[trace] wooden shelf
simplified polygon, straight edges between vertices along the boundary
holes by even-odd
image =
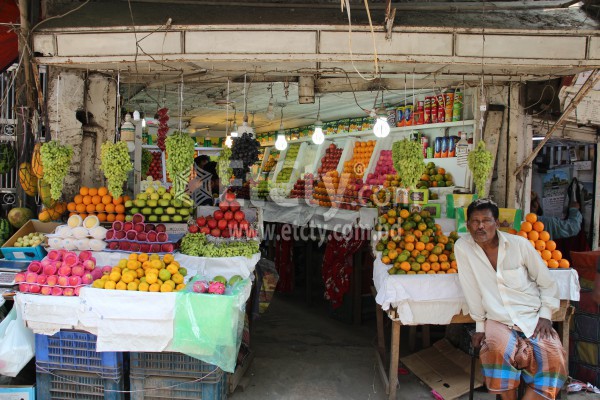
[[[406,127],[392,127],[390,130],[390,135],[392,136],[403,133],[409,133],[415,131],[419,131],[435,129],[441,129],[457,127],[473,127],[475,123],[475,120],[465,120],[463,121],[451,122],[432,124],[408,126]],[[365,131],[360,131],[329,135],[324,136],[326,140],[333,140],[350,137],[374,136],[372,129]],[[292,140],[287,143],[291,143],[311,141],[311,137],[306,137],[300,139]],[[273,146],[275,142],[270,142],[265,144],[261,144],[261,146],[266,147]]]

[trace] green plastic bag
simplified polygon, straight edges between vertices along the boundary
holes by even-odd
[[[239,282],[231,288],[227,288],[225,294],[221,295],[198,293],[191,291],[196,280],[208,280],[202,277],[195,277],[187,286],[185,290],[177,293],[177,301],[175,311],[173,341],[171,347],[172,351],[180,352],[197,359],[217,366],[227,372],[234,373],[238,353],[241,342],[244,325],[245,306],[251,291],[251,282],[249,278]]]

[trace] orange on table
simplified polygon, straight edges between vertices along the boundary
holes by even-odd
[[[561,259],[559,262],[559,267],[562,268],[568,268],[570,267],[570,263],[569,261],[565,259]]]
[[[83,186],[80,189],[79,194],[83,196],[85,196],[89,194],[89,189],[87,187]]]
[[[552,257],[552,259],[557,260],[557,261],[562,259],[562,255],[561,251],[557,250],[553,250],[551,253]]]
[[[541,241],[542,240],[546,242],[550,240],[550,235],[547,231],[543,231],[539,233],[539,237]]]
[[[68,211],[72,212],[76,211],[76,206],[78,205],[74,202],[70,202],[69,204],[68,202],[67,209]]]
[[[76,211],[79,213],[84,213],[86,210],[86,205],[82,203],[76,205]]]
[[[537,215],[534,213],[530,213],[525,216],[525,220],[530,223],[533,224],[536,222],[537,222]]]
[[[97,204],[96,203],[95,210],[95,211],[100,212],[106,211],[105,210],[105,205],[101,203]]]
[[[546,243],[546,249],[550,251],[556,250],[556,242],[555,242],[552,240],[548,240]]]
[[[116,218],[117,217],[113,214],[107,214],[107,222],[114,222]]]
[[[124,205],[120,204],[117,204],[114,208],[116,213],[125,213],[125,209]]]
[[[517,235],[522,237],[528,239],[528,235],[527,232],[522,231],[518,231],[520,232],[517,232]]]
[[[84,219],[89,215],[85,213],[81,213],[79,214],[82,219]]]
[[[121,196],[120,197],[112,199],[112,203],[115,205],[122,204],[123,202],[128,200],[129,199],[128,196]],[[127,200],[125,198],[127,197]]]
[[[98,204],[102,202],[102,198],[101,197],[97,195],[93,195],[92,198],[92,204],[96,205],[97,204]]]
[[[533,227],[533,224],[527,221],[526,221],[521,224],[521,231],[524,232],[528,233],[528,232],[532,231]]]
[[[542,240],[536,240],[534,243],[534,248],[535,246],[536,250],[542,251],[546,249],[546,242]]]
[[[101,212],[97,214],[98,220],[101,222],[106,222],[107,218],[107,214],[102,212]]]
[[[528,239],[531,240],[535,241],[539,240],[539,232],[533,230],[529,232],[528,233]]]
[[[551,259],[552,257],[552,252],[551,252],[548,250],[543,250],[541,253],[541,255],[542,259],[546,261]]]
[[[97,195],[98,191],[97,188],[88,188],[88,193],[90,196],[94,196]]]
[[[547,261],[548,263],[548,267],[554,269],[559,267],[559,261],[558,261],[554,259],[551,259]]]
[[[126,218],[125,214],[121,213],[122,214],[117,214],[116,216],[116,220],[119,221],[124,222]]]
[[[112,196],[108,195],[104,195],[102,196],[101,197],[101,202],[106,205],[112,203],[113,199],[112,200]]]
[[[83,203],[83,196],[79,194],[74,197],[74,201],[76,204],[80,204]]]
[[[538,232],[542,232],[544,229],[544,224],[540,221],[538,221],[533,224],[533,229]]]
[[[92,203],[92,196],[88,195],[85,195],[84,194],[82,203],[86,205],[88,205]]]
[[[91,213],[95,212],[96,208],[96,205],[92,204],[88,204],[86,207],[86,211],[87,213]]]
[[[114,213],[115,211],[115,205],[113,204],[107,204],[105,207],[105,211],[108,213]]]
[[[98,188],[98,195],[103,196],[107,195],[108,193],[108,189],[105,187],[102,187]]]

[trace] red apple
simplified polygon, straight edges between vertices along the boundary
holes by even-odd
[[[245,219],[245,215],[244,212],[240,211],[236,211],[234,214],[234,219],[237,221],[241,221]]]
[[[191,233],[196,233],[200,230],[199,229],[198,225],[191,225],[188,227],[188,231]]]
[[[209,220],[207,224],[210,229],[212,229],[216,228],[218,224],[217,220],[213,219],[212,219],[210,220]]]
[[[225,196],[225,200],[229,202],[230,202],[234,201],[236,197],[234,193],[230,192],[227,192]]]
[[[198,217],[200,218],[197,218],[196,223],[199,227],[201,227],[205,226],[207,222],[206,218],[202,217]]]
[[[224,219],[230,221],[228,220],[232,220],[234,216],[234,213],[231,211],[226,211],[224,214]]]
[[[224,213],[222,211],[218,210],[216,211],[215,211],[213,215],[216,220],[220,220],[224,218]]]
[[[207,226],[205,226],[200,229],[200,233],[206,234],[210,234],[210,230],[211,231],[209,227]]]
[[[215,228],[210,231],[210,234],[215,237],[220,237],[221,235],[221,231],[217,228]]]
[[[219,206],[220,210],[224,212],[229,210],[229,203],[226,201],[224,201],[219,204]]]
[[[240,203],[235,200],[231,202],[230,203],[230,210],[234,212],[234,213],[241,209]]]
[[[227,228],[228,224],[227,220],[223,219],[218,221],[218,229],[223,230],[225,230]]]

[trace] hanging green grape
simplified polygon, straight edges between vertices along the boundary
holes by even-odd
[[[116,142],[118,143],[106,142],[101,145],[101,168],[107,180],[108,189],[113,198],[117,198],[121,196],[123,192],[123,185],[127,180],[129,172],[134,168],[127,147],[127,143],[123,141]]]
[[[166,169],[169,177],[173,183],[173,188],[172,192],[177,199],[181,199],[185,191],[191,172],[191,168],[194,161],[195,144],[194,140],[185,133],[181,132],[175,132],[166,138],[166,153],[167,157],[166,164]]]
[[[44,181],[50,184],[50,192],[52,200],[59,200],[62,194],[63,188],[63,181],[68,172],[73,154],[73,148],[68,145],[63,145],[56,141],[52,140],[43,144],[40,149],[41,159],[44,166]]]
[[[417,183],[421,177],[424,166],[422,145],[421,142],[405,139],[394,142],[392,148],[392,157],[395,169],[402,180],[403,185],[407,188],[415,188]]]
[[[475,149],[470,152],[468,156],[468,166],[472,173],[477,193],[480,198],[484,198],[487,194],[486,189],[486,185],[493,167],[493,154],[487,150],[485,142],[481,139],[478,143]]]
[[[230,148],[224,147],[220,153],[218,157],[217,162],[218,167],[217,172],[220,179],[221,186],[227,187],[229,185],[230,181],[233,171],[230,165],[230,159],[232,152]]]

